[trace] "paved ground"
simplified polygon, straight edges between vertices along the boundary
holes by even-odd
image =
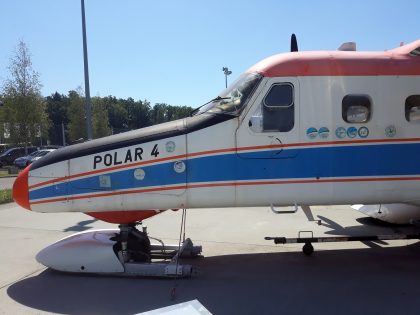
[[[306,221],[302,212],[292,215],[275,215],[267,208],[233,209],[211,209],[189,210],[187,220],[187,234],[197,244],[202,244],[205,258],[191,262],[200,268],[198,275],[186,280],[166,280],[66,274],[55,272],[47,269],[35,261],[35,254],[44,247],[65,236],[78,231],[115,226],[93,220],[83,214],[42,214],[26,211],[13,204],[0,206],[0,314],[133,314],[182,302],[197,299],[213,314],[397,314],[418,314],[418,297],[420,293],[420,245],[415,241],[394,241],[387,243],[366,245],[358,242],[326,244],[315,244],[316,252],[309,258],[301,254],[301,245],[276,245],[264,240],[264,236],[283,236],[296,237],[299,230],[313,230],[316,236],[327,235],[347,235],[386,234],[398,232],[414,232],[412,227],[394,227],[379,225],[355,211],[343,206],[313,207],[314,214],[324,219],[322,227]],[[152,235],[174,243],[179,236],[180,212],[166,212],[147,221],[148,230]],[[171,301],[171,290],[176,287],[176,299]]]
[[[0,177],[0,190],[10,188],[12,188],[14,182],[16,178],[17,177]]]

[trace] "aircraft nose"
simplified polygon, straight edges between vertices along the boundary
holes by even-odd
[[[29,200],[28,179],[28,173],[31,166],[30,165],[24,169],[18,176],[15,181],[13,185],[13,198],[17,204],[26,209],[31,210]]]

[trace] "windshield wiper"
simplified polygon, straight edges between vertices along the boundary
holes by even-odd
[[[194,109],[190,112],[190,116],[192,116],[200,109],[206,105],[208,105],[210,103],[223,100],[232,98],[230,97],[223,97],[217,96],[217,97],[198,107]]]

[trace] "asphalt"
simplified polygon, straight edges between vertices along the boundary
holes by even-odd
[[[35,257],[38,251],[61,238],[76,232],[98,228],[116,228],[112,225],[97,221],[81,213],[63,214],[45,214],[28,212],[14,204],[0,205],[0,314],[134,314],[196,299],[214,314],[367,314],[418,314],[418,297],[420,293],[420,246],[418,241],[405,240],[371,243],[352,242],[344,243],[314,244],[315,253],[308,257],[301,253],[301,244],[275,245],[269,241],[264,240],[264,236],[279,236],[296,237],[300,230],[312,231],[315,236],[391,234],[418,232],[413,227],[384,225],[370,219],[346,206],[312,207],[315,217],[322,219],[322,226],[307,221],[303,213],[276,215],[269,208],[225,209],[204,209],[188,210],[186,223],[187,235],[198,245],[202,245],[204,258],[188,261],[197,267],[198,273],[189,279],[177,280],[117,277],[113,276],[69,274],[52,271],[37,263]],[[145,221],[151,235],[167,242],[176,243],[178,239],[182,213],[169,211]]]

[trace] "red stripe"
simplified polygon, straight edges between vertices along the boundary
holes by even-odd
[[[198,152],[168,157],[152,160],[139,162],[117,166],[110,167],[105,169],[95,170],[58,178],[39,183],[29,186],[29,190],[35,188],[80,177],[97,174],[144,165],[166,161],[189,158],[192,157],[231,152],[240,152],[254,150],[288,148],[308,146],[308,147],[317,146],[333,145],[352,144],[390,143],[397,142],[409,142],[420,141],[420,138],[408,138],[404,139],[388,139],[366,140],[357,140],[347,141],[343,140],[339,141],[314,142],[306,143],[278,144],[258,146],[252,146],[235,148],[231,148],[212,150]]]
[[[146,193],[160,191],[175,190],[180,189],[184,189],[188,186],[184,185],[179,185],[179,186],[148,188],[150,189],[142,189],[126,191],[122,191],[105,193],[85,195],[79,196],[75,196],[64,198],[57,198],[55,199],[43,200],[30,203],[33,205],[36,204],[41,204],[45,203],[63,201],[67,201],[83,199],[102,197],[106,197],[116,195],[123,195],[139,193]]]
[[[364,178],[342,179],[330,179],[308,180],[303,180],[263,181],[255,182],[251,181],[247,182],[228,182],[222,183],[200,184],[181,185],[168,187],[158,187],[154,188],[112,192],[106,193],[75,196],[64,198],[58,198],[31,202],[32,205],[56,202],[76,200],[92,198],[105,197],[117,195],[123,195],[139,193],[148,193],[153,192],[174,190],[183,189],[205,188],[218,187],[238,186],[269,185],[299,184],[326,183],[336,183],[359,182],[395,181],[407,181],[420,180],[420,177],[393,177],[391,178]]]
[[[248,72],[257,72],[267,77],[312,76],[362,76],[395,75],[420,75],[420,63],[418,57],[409,55],[409,52],[419,47],[420,41],[418,41],[390,51],[380,52],[363,52],[359,51],[355,52],[331,51],[309,52],[297,52],[274,55],[261,61],[246,71]]]
[[[87,172],[71,175],[54,179],[43,182],[29,186],[29,189],[35,188],[41,186],[54,183],[63,181],[68,180],[79,177],[101,173],[115,170],[138,166],[143,165],[170,160],[173,159],[182,159],[186,158],[186,157],[185,153],[184,155],[180,155],[152,160],[133,163],[128,165],[123,165],[110,167],[105,169],[95,170]]]

